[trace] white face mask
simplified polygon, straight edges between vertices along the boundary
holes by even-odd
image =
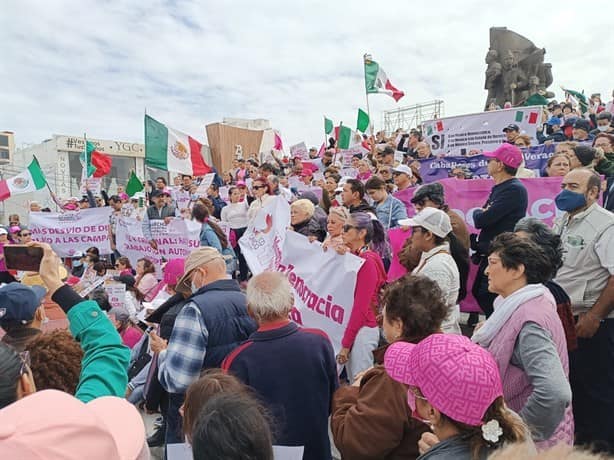
[[[610,127],[607,125],[603,125],[605,126],[597,126],[597,129],[602,132],[608,131],[606,130]]]
[[[191,290],[192,294],[194,294],[199,290],[199,286],[198,288],[194,283],[194,281],[191,281]]]

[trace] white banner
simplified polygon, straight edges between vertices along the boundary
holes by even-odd
[[[101,207],[61,213],[46,213],[42,212],[30,213],[29,218],[29,224],[33,240],[48,243],[60,257],[69,257],[76,252],[85,252],[89,247],[96,246],[101,254],[111,254],[109,235],[109,219],[112,211],[112,207]]]
[[[299,157],[302,160],[309,160],[309,152],[304,141],[300,143],[290,147],[290,157],[293,158]]]
[[[369,152],[369,150],[365,149],[361,144],[357,144],[345,150],[341,150],[340,152],[342,156],[342,164],[344,168],[351,168],[351,161],[354,155],[360,155],[363,159]]]
[[[106,281],[105,284],[104,289],[108,296],[109,304],[110,302],[111,307],[124,307],[125,302],[126,284],[119,282],[114,282]]]
[[[176,258],[186,258],[192,251],[200,246],[199,234],[202,226],[198,222],[186,220],[179,218],[173,218],[167,226],[163,220],[150,220],[152,237],[157,243],[159,249],[155,250],[151,247],[148,240],[144,236],[142,230],[142,222],[134,218],[128,217],[121,217],[118,221],[116,233],[116,241],[117,249],[122,256],[128,257],[132,265],[136,266],[138,259],[145,257],[154,263],[158,277],[160,277],[161,267],[164,261]]]
[[[294,289],[294,308],[291,314],[292,319],[303,326],[322,330],[329,336],[336,355],[341,350],[341,341],[348,323],[354,302],[354,294],[357,274],[365,259],[347,253],[341,256],[331,249],[323,251],[320,243],[309,243],[308,238],[291,230],[286,236],[283,247],[281,263],[278,267],[278,271],[285,273]]]
[[[520,133],[528,135],[532,140],[532,144],[536,146],[536,129],[541,120],[542,108],[538,106],[532,106],[484,112],[432,120],[423,123],[423,135],[426,142],[430,144],[433,155],[442,155],[459,156],[468,154],[472,150],[483,150],[492,151],[507,139],[502,129],[511,124],[516,124],[520,129]]]
[[[279,195],[268,202],[266,206],[259,211],[253,222],[247,229],[239,241],[242,252],[252,273],[256,275],[267,270],[275,270],[281,260],[281,252],[288,227],[290,226],[290,207],[286,200]]]

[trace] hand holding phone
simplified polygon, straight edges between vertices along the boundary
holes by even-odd
[[[8,245],[4,247],[4,256],[6,260],[7,269],[25,271],[40,272],[40,266],[44,253],[43,248],[35,246],[19,245]]]

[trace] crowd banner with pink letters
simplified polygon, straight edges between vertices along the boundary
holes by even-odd
[[[164,262],[175,258],[187,258],[192,251],[200,246],[200,236],[201,224],[197,222],[178,218],[172,219],[167,226],[163,220],[150,220],[152,237],[157,243],[158,248],[154,250],[143,234],[141,221],[131,217],[121,217],[118,221],[116,232],[116,241],[117,249],[122,256],[128,257],[134,267],[139,259],[146,258],[152,261],[156,268],[157,277],[161,276],[161,267]]]
[[[253,275],[256,275],[267,270],[275,270],[280,261],[283,244],[290,225],[290,206],[286,200],[279,195],[272,199],[259,211],[254,220],[248,227],[244,234],[239,240],[241,250]]]
[[[357,273],[365,260],[348,253],[340,255],[331,249],[323,251],[319,242],[310,243],[306,236],[290,231],[286,236],[283,246],[281,262],[276,269],[285,274],[294,290],[294,307],[290,316],[295,322],[305,327],[320,329],[328,335],[336,354],[340,351],[342,338],[349,320],[353,305]]]
[[[446,204],[454,211],[458,213],[465,221],[470,233],[480,233],[474,226],[473,211],[482,207],[486,202],[494,183],[492,179],[482,179],[462,180],[451,178],[439,181],[444,187]],[[528,195],[528,201],[527,216],[535,217],[550,225],[561,212],[556,207],[554,200],[560,189],[562,177],[520,179],[526,188]],[[479,311],[479,307],[471,294],[470,290],[478,267],[471,264],[468,284],[469,290],[467,297],[461,304],[461,311]],[[415,210],[409,201],[417,189],[413,188],[403,191],[403,200],[408,210],[408,215],[415,215]],[[395,266],[394,277],[389,274],[388,281],[398,278],[406,272],[399,264]],[[398,240],[401,234],[397,233],[391,236],[397,248],[401,247]],[[395,251],[394,257],[398,257],[398,250]]]
[[[507,125],[516,124],[520,129],[521,134],[527,134],[536,145],[536,129],[541,120],[542,107],[538,106],[531,106],[492,111],[430,120],[423,123],[423,133],[425,141],[430,145],[433,155],[466,155],[472,150],[493,150],[506,140],[503,130]]]
[[[50,244],[59,257],[71,257],[76,251],[85,252],[90,246],[96,246],[102,254],[111,254],[109,235],[109,218],[112,210],[109,206],[61,213],[32,212],[29,216],[29,225],[33,240]]]

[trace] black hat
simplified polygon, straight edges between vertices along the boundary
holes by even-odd
[[[591,131],[591,126],[589,121],[581,118],[578,118],[573,125],[574,130],[575,129],[581,129],[587,132]]]
[[[411,201],[414,204],[425,199],[428,199],[441,206],[444,202],[444,189],[442,185],[438,182],[434,182],[428,184],[422,185],[414,194]]]
[[[395,151],[391,146],[386,146],[383,151],[382,154],[383,155],[394,155]]]
[[[590,165],[595,158],[596,154],[595,149],[587,145],[579,144],[573,149],[576,156],[582,165],[582,166],[586,166]]]
[[[135,283],[135,279],[132,275],[126,274],[122,274],[124,275],[115,276],[112,278],[116,281],[123,282],[126,286],[130,287],[134,287]]]
[[[519,126],[515,124],[509,124],[509,125],[505,127],[502,131],[504,132],[511,131],[515,131],[519,132],[520,130]]]
[[[151,199],[161,196],[170,196],[170,194],[168,191],[164,190],[155,190],[150,194],[150,198],[153,198]]]

